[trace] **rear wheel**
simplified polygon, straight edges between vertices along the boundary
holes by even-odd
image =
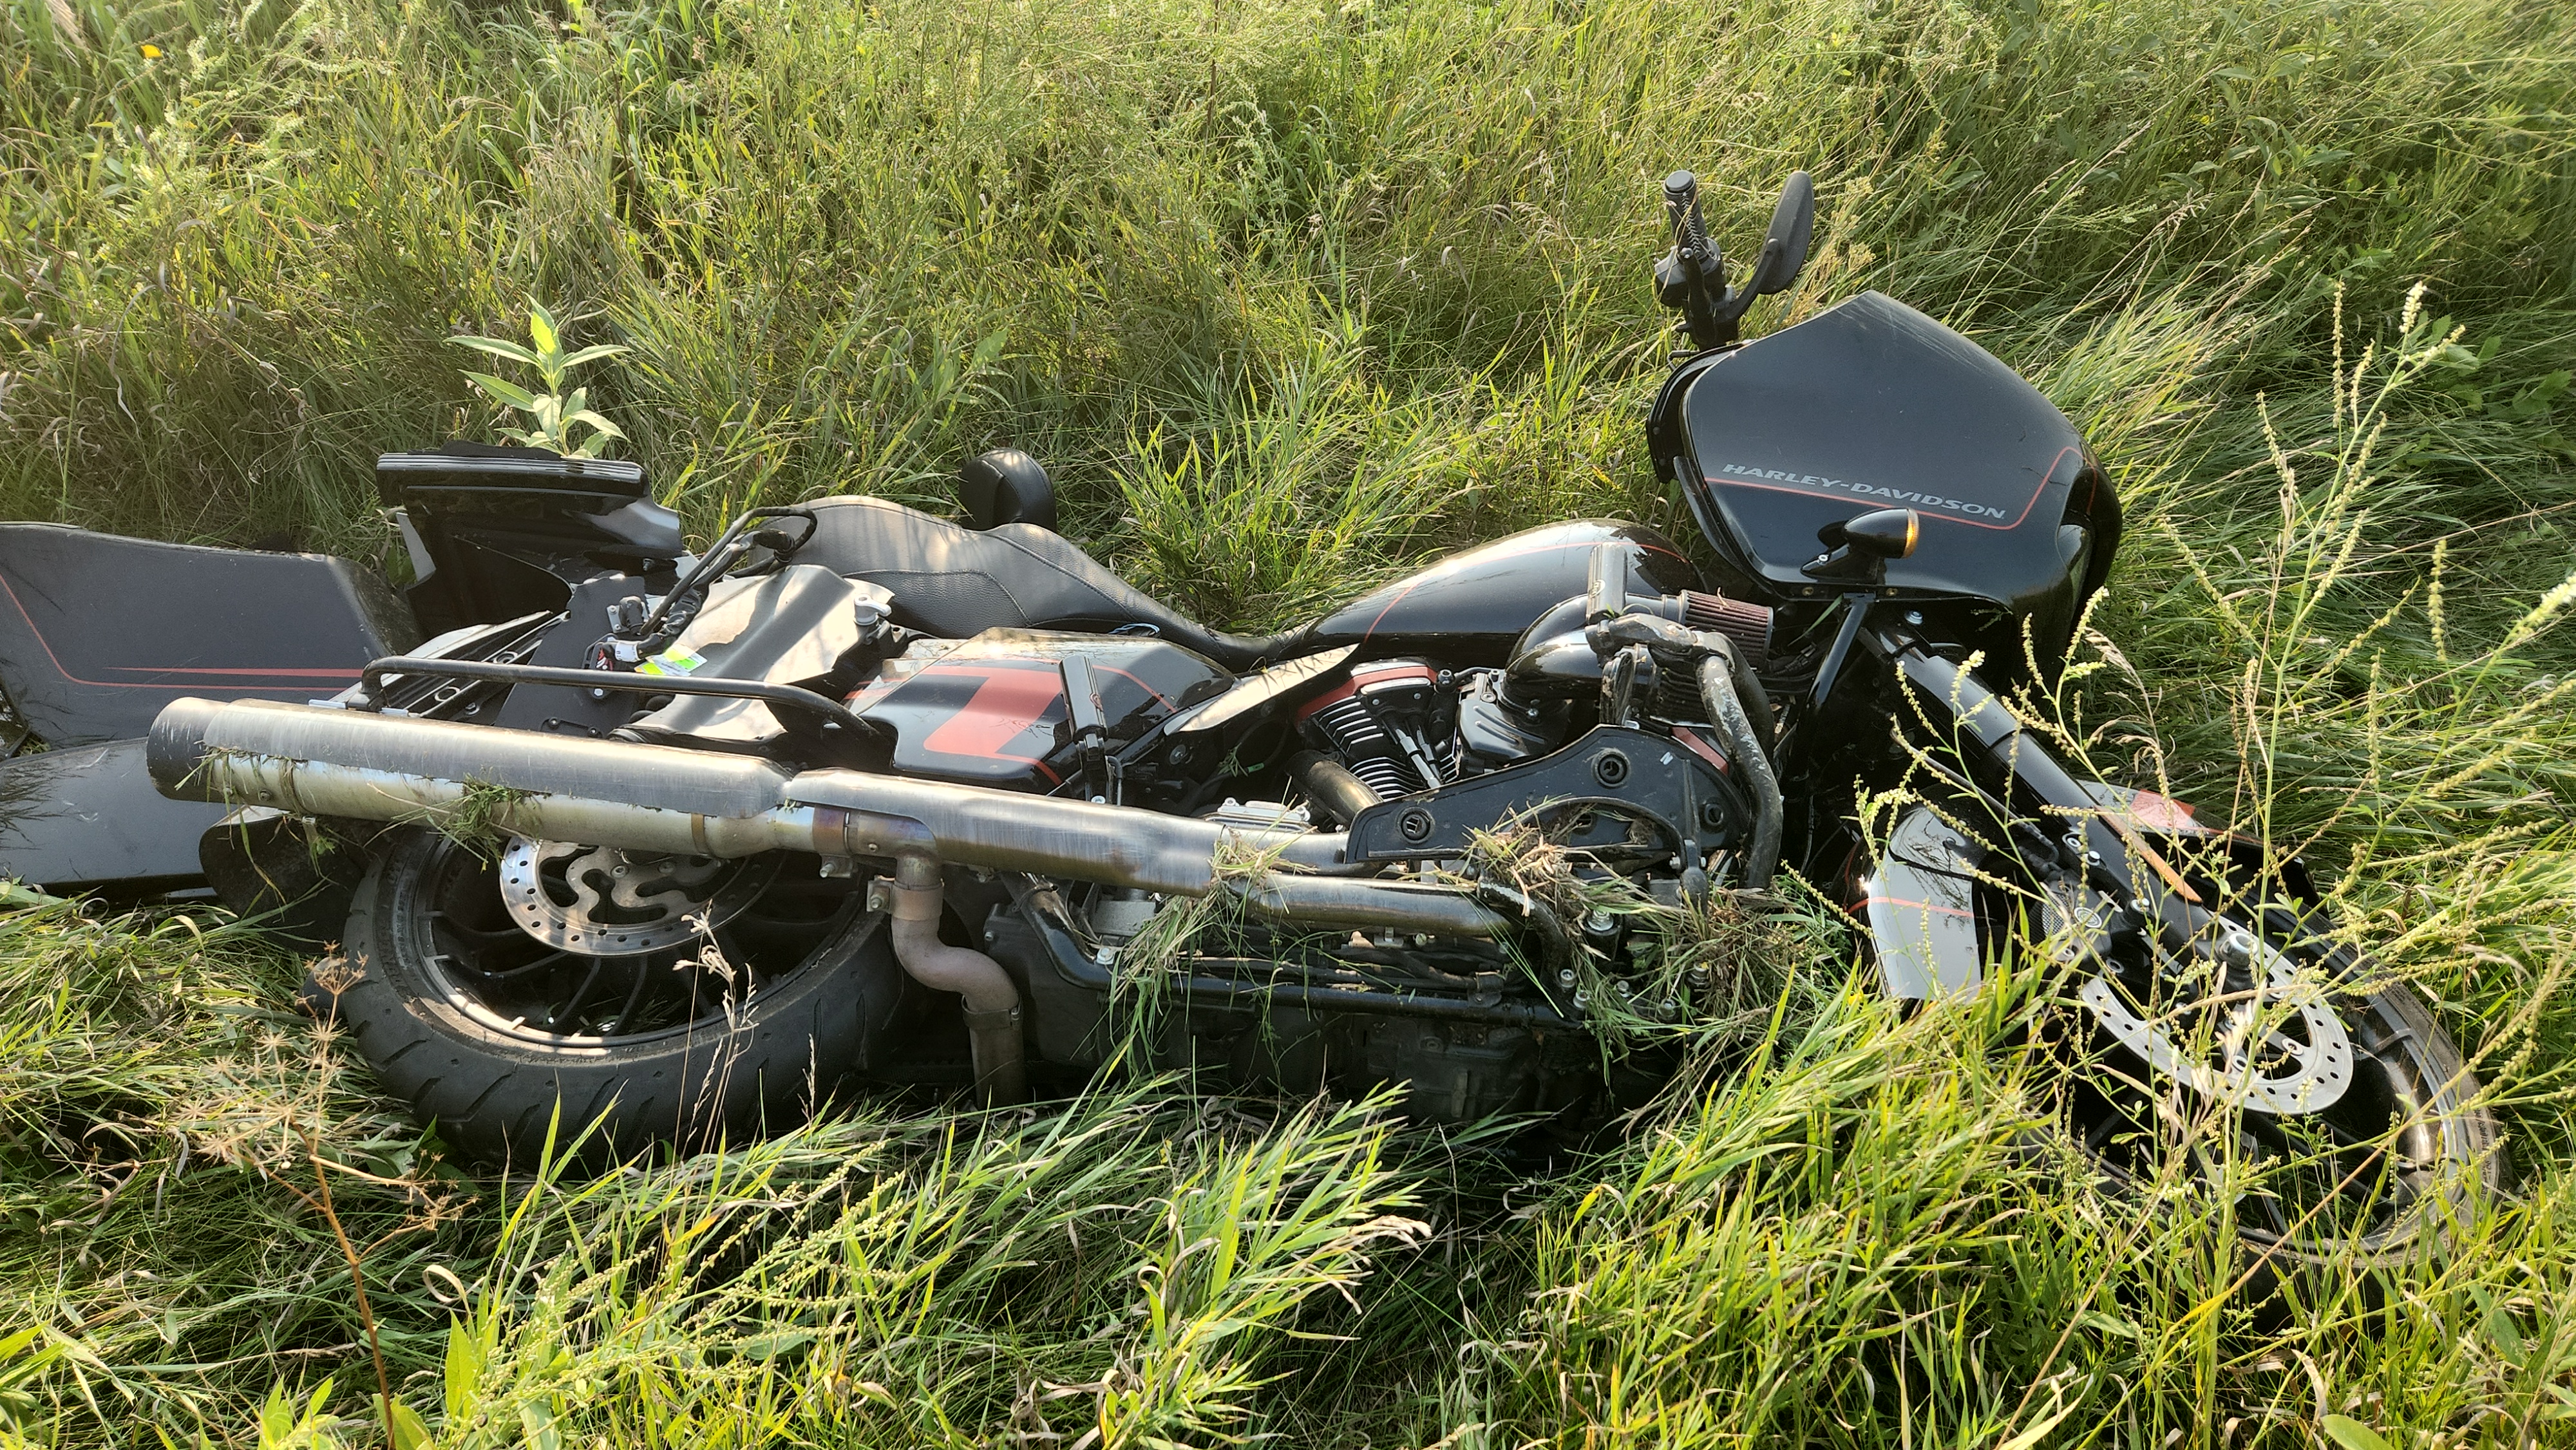
[[[699,1148],[728,1133],[800,1119],[866,1063],[870,1029],[891,1011],[901,985],[882,926],[846,880],[822,878],[810,856],[723,862],[521,841],[491,862],[435,833],[401,832],[360,884],[343,942],[347,968],[315,984],[384,1083],[464,1154],[487,1161],[534,1162],[552,1130],[561,1145],[598,1119],[587,1156],[625,1156],[661,1140]]]

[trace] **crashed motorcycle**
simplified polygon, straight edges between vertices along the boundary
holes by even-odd
[[[1654,278],[1688,335],[1644,422],[1654,466],[1698,528],[1697,548],[1629,521],[1566,521],[1465,551],[1283,634],[1238,636],[1183,618],[1061,537],[1044,468],[1005,449],[960,472],[961,524],[868,496],[751,509],[694,554],[634,465],[464,444],[382,458],[376,475],[415,576],[401,595],[347,561],[140,543],[39,525],[0,529],[0,655],[15,715],[53,747],[9,763],[8,870],[67,888],[203,889],[325,943],[310,991],[394,1092],[468,1154],[524,1160],[587,1124],[616,1152],[780,1124],[856,1083],[967,1091],[996,1104],[1069,1089],[1113,1057],[1296,1093],[1400,1083],[1418,1115],[1594,1118],[1652,1085],[1651,1051],[1606,1064],[1598,1026],[1607,1009],[1687,1020],[1694,984],[1664,972],[1656,922],[1715,898],[1757,905],[1790,868],[1851,914],[1888,994],[1917,1002],[1974,995],[2000,971],[2064,982],[2062,1109],[2070,1140],[2112,1179],[2144,1174],[2185,1138],[2263,1170],[2236,1203],[2240,1234],[2284,1252],[2401,1253],[2500,1172],[2494,1123],[2460,1052],[2419,998],[2336,938],[2304,869],[2166,799],[2084,778],[2035,714],[2121,541],[2120,503],[2070,420],[1970,340],[1876,292],[1743,343],[1740,318],[1802,270],[1814,204],[1799,172],[1739,281],[1706,233],[1688,172],[1665,184],[1673,241]],[[1490,865],[1493,840],[1516,832],[1663,913],[1566,910]],[[1143,943],[1159,950],[1150,983],[1125,965]],[[1865,830],[1860,795],[1898,808]]]

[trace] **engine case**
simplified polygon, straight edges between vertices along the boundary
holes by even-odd
[[[1467,1124],[1504,1112],[1552,1113],[1575,1107],[1607,1089],[1615,1100],[1621,1083],[1605,1083],[1599,1047],[1583,1034],[1503,1024],[1430,1020],[1398,1013],[1327,1011],[1248,1001],[1239,1006],[1178,1005],[1160,1017],[1146,1047],[1157,1066],[1186,1071],[1201,1085],[1309,1097],[1325,1090],[1357,1097],[1390,1082],[1405,1086],[1407,1113],[1432,1121]],[[1012,974],[1030,1002],[1033,1050],[1040,1063],[1077,1081],[1105,1062],[1118,1035],[1104,990],[1072,980],[1050,953],[1073,948],[1020,913],[1004,911],[991,917],[984,940],[992,953]]]

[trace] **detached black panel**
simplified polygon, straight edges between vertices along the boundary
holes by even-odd
[[[0,680],[34,732],[55,747],[145,735],[163,704],[184,695],[229,699],[247,696],[298,702],[339,692],[373,658],[400,652],[417,640],[408,612],[381,582],[348,561],[321,556],[224,550],[116,537],[58,525],[0,524]]]
[[[166,798],[157,791],[144,763],[145,740],[135,739],[24,756],[0,764],[0,878],[13,878],[59,892],[100,887],[140,893],[192,884],[201,872],[199,837],[227,814],[224,806]]]

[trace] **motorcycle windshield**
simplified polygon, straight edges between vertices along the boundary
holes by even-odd
[[[1693,456],[1681,460],[1693,510],[1715,546],[1780,600],[1826,596],[1841,587],[1801,572],[1820,553],[1819,528],[1874,508],[1908,507],[1920,513],[1923,534],[1912,556],[1888,564],[1886,584],[1897,593],[1975,597],[2020,610],[2064,583],[2084,541],[2059,534],[2072,502],[2085,514],[2103,480],[2075,428],[2040,392],[1970,340],[1885,295],[1873,291],[1723,355],[1693,380],[1683,401],[1683,426]]]

